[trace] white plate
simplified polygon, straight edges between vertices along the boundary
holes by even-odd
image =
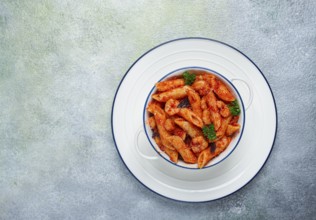
[[[129,171],[144,185],[156,193],[171,199],[190,202],[198,202],[209,201],[226,196],[236,191],[251,181],[263,166],[269,155],[275,139],[277,127],[277,113],[273,94],[264,76],[259,69],[249,58],[233,47],[218,41],[202,38],[184,38],[170,41],[162,44],[150,50],[143,55],[132,65],[123,78],[117,90],[112,107],[112,133],[118,152]],[[195,169],[186,169],[172,165],[164,159],[148,160],[140,156],[136,148],[136,144],[143,146],[141,150],[153,155],[158,154],[152,148],[145,135],[138,135],[143,126],[143,112],[147,97],[156,82],[172,71],[191,66],[214,70],[229,79],[240,78],[252,87],[252,102],[245,114],[245,122],[243,135],[236,149],[222,162],[206,169],[199,170]],[[248,87],[239,81],[233,82],[246,106],[250,100]]]

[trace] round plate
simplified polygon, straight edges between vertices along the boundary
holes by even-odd
[[[275,139],[277,128],[277,113],[274,98],[270,86],[259,68],[245,55],[235,48],[219,41],[203,38],[182,38],[163,43],[145,53],[132,65],[124,76],[116,92],[112,108],[112,132],[115,145],[122,160],[130,172],[144,185],[156,193],[171,199],[190,202],[201,202],[214,200],[228,195],[238,190],[252,180],[262,167],[270,154]],[[223,75],[228,79],[241,79],[234,82],[246,106],[252,101],[246,112],[246,121],[243,135],[238,145],[231,155],[222,162],[207,169],[185,171],[181,170],[169,172],[170,164],[166,161],[148,160],[140,156],[136,148],[142,123],[143,110],[147,97],[155,83],[172,71],[191,66],[197,66],[213,70]],[[141,144],[149,147],[145,150],[151,149],[153,155],[156,154],[148,141]],[[244,82],[249,85],[251,89],[245,86]],[[249,95],[250,90],[253,96]]]

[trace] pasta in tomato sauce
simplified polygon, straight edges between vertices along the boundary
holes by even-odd
[[[197,168],[204,168],[213,159],[222,153],[228,146],[240,129],[239,119],[240,109],[237,99],[224,82],[215,75],[207,71],[197,70],[187,70],[177,76],[171,77],[155,84],[156,90],[151,96],[151,100],[146,108],[149,116],[147,122],[153,132],[153,138],[161,151],[165,152],[173,163],[177,163],[181,160],[189,164],[197,164]]]

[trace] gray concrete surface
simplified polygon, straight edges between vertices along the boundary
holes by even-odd
[[[232,1],[143,1],[103,1],[99,0],[83,1],[55,0],[33,1],[1,0],[0,6],[0,219],[295,219],[315,219],[316,195],[315,183],[316,127],[316,4],[314,0],[298,1]],[[233,195],[216,201],[202,204],[191,204],[172,201],[155,194],[144,187],[128,172],[119,157],[112,139],[110,122],[112,101],[119,82],[130,65],[147,50],[164,41],[186,36],[197,36],[217,39],[237,47],[251,58],[263,71],[273,90],[278,108],[279,122],[278,133],[273,151],[265,166],[253,181]]]

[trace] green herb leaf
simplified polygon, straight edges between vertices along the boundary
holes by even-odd
[[[237,100],[235,100],[231,102],[228,106],[229,109],[231,114],[234,116],[235,116],[239,115],[241,111],[240,110],[239,104],[238,104]]]
[[[215,128],[213,124],[209,124],[211,125],[207,125],[202,128],[202,131],[205,137],[209,139],[211,141],[216,139],[216,135]]]
[[[196,75],[194,74],[192,74],[187,71],[186,70],[183,74],[183,79],[184,77],[185,83],[186,85],[190,85],[193,84],[194,80],[195,82]]]

